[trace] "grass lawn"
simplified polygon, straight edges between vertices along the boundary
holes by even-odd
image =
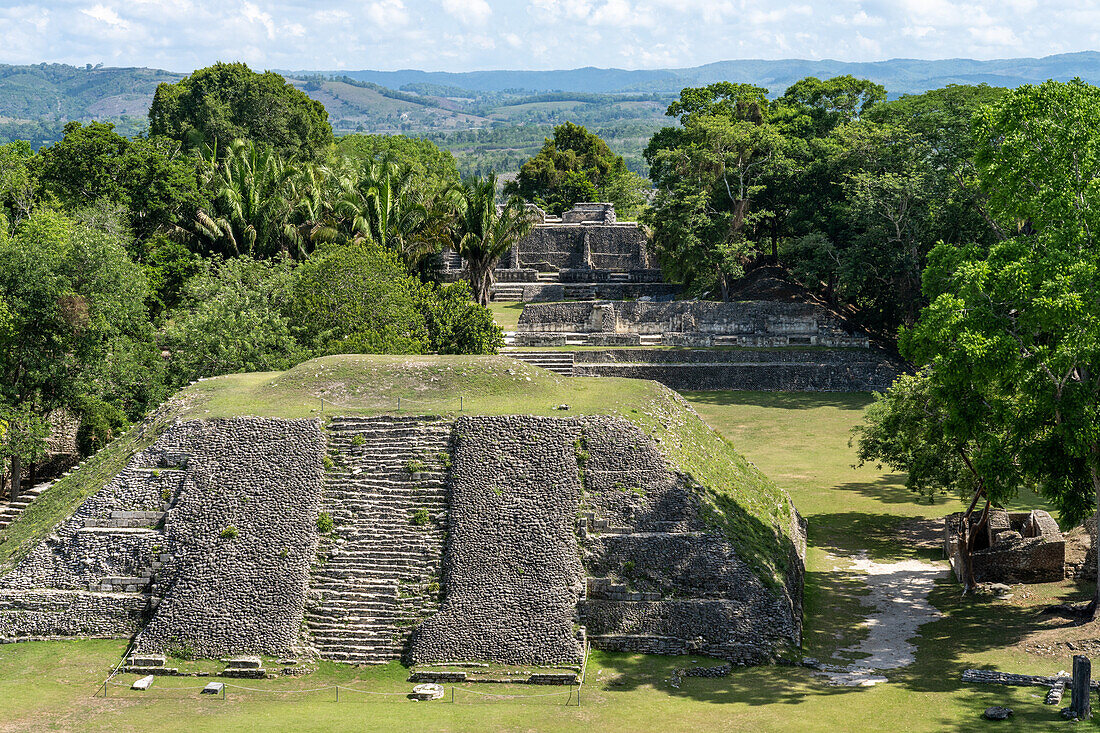
[[[97,686],[125,649],[123,641],[34,642],[0,646],[0,730],[206,731],[247,730],[420,730],[658,731],[662,730],[903,731],[975,730],[994,725],[979,719],[983,708],[1001,703],[1014,708],[1015,716],[998,727],[1025,730],[1064,729],[1056,708],[1043,705],[1044,689],[962,685],[958,675],[967,667],[989,666],[1005,671],[1047,674],[1070,667],[1066,638],[1098,633],[1043,620],[1036,609],[1057,599],[1087,597],[1092,586],[1067,583],[1015,587],[1013,599],[963,598],[955,584],[946,580],[937,584],[930,600],[946,617],[921,627],[914,665],[887,674],[890,682],[870,688],[828,688],[803,667],[744,668],[721,680],[686,678],[677,690],[667,680],[675,666],[709,663],[703,658],[668,658],[592,652],[580,707],[564,706],[564,696],[513,700],[475,696],[474,692],[531,695],[555,690],[546,688],[469,686],[456,694],[456,702],[413,703],[400,698],[342,692],[338,704],[331,686],[337,684],[378,692],[406,692],[405,671],[397,665],[361,670],[326,664],[306,678],[241,683],[269,693],[231,689],[226,702],[170,687],[200,683],[198,679],[161,679],[144,695],[113,687],[107,699],[95,696]],[[941,561],[936,552],[909,548],[896,538],[908,520],[941,516],[959,505],[953,501],[917,504],[899,477],[869,466],[854,470],[847,437],[869,400],[868,395],[728,393],[686,394],[694,408],[792,496],[809,523],[805,626],[805,654],[825,660],[860,636],[862,582],[858,576],[834,568],[863,549],[877,560],[908,557]]]
[[[505,331],[517,331],[518,321],[521,313],[523,309],[524,303],[518,302],[500,301],[502,302],[490,302],[488,307],[493,316],[495,322]]]

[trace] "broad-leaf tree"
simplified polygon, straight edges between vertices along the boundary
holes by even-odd
[[[170,137],[181,142],[187,150],[200,150],[206,146],[224,150],[236,139],[246,139],[271,147],[282,156],[319,159],[333,139],[327,112],[321,103],[312,99],[274,72],[255,73],[244,63],[220,63],[198,70],[175,84],[162,83],[157,88],[149,112],[150,134]]]

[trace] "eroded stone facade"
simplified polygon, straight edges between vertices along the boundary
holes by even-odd
[[[789,504],[790,528],[776,535],[787,585],[766,582],[730,538],[707,520],[699,488],[664,457],[653,438],[631,423],[611,417],[555,418],[463,417],[453,423],[429,418],[335,418],[326,435],[318,421],[245,418],[178,423],[128,463],[122,473],[88,499],[0,583],[0,636],[7,640],[59,636],[135,636],[138,652],[186,650],[202,656],[291,653],[311,647],[324,658],[350,662],[489,660],[513,664],[577,664],[582,657],[585,632],[595,647],[609,650],[708,654],[746,665],[785,657],[800,644],[804,527]]]

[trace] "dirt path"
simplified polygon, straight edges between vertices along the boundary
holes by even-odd
[[[818,674],[826,678],[829,684],[844,686],[870,686],[888,680],[881,672],[906,666],[914,661],[915,646],[907,640],[917,635],[920,625],[942,618],[942,614],[928,602],[928,595],[937,579],[948,575],[946,564],[937,564],[911,559],[880,563],[871,560],[864,551],[845,569],[849,572],[863,573],[870,593],[861,599],[869,608],[870,613],[863,623],[869,634],[855,645],[842,649],[838,653],[860,657],[859,662],[845,667],[824,665]]]

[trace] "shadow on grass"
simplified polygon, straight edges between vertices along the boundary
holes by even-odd
[[[838,556],[853,557],[860,551],[865,551],[871,559],[878,560],[893,558],[917,558],[930,561],[943,561],[942,551],[937,547],[906,546],[899,543],[899,537],[904,535],[899,526],[916,520],[903,516],[888,514],[876,514],[859,512],[838,513],[813,515],[808,522],[809,545]]]
[[[676,669],[720,665],[723,661],[700,656],[666,657],[603,652],[599,658],[603,670],[613,673],[610,679],[588,678],[585,685],[598,684],[605,695],[635,691],[644,686],[652,686],[671,696],[685,698],[697,702],[716,704],[738,703],[751,706],[796,705],[811,697],[860,692],[859,688],[832,687],[813,679],[810,671],[803,668],[770,666],[735,668],[728,677],[714,678],[684,677],[679,688],[672,687],[670,680]]]
[[[874,401],[871,393],[781,392],[727,391],[684,391],[683,395],[691,402],[723,406],[737,405],[786,409],[811,409],[829,407],[851,410],[862,410]]]
[[[842,491],[855,493],[880,502],[890,504],[906,503],[915,505],[920,504],[932,507],[937,505],[929,503],[925,500],[919,502],[920,496],[904,486],[906,477],[904,473],[889,473],[884,474],[872,481],[856,481],[839,484],[828,490],[838,492]],[[946,504],[948,497],[937,498],[937,504]]]

